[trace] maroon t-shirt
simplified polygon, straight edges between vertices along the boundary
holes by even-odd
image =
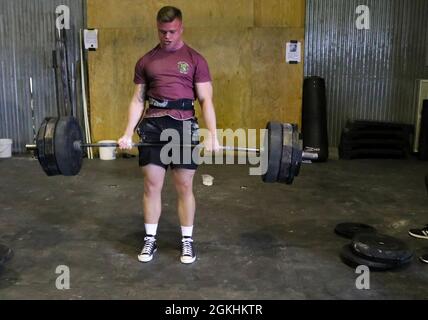
[[[134,84],[146,84],[146,96],[161,100],[196,99],[195,83],[211,82],[211,78],[208,65],[203,56],[185,44],[181,48],[173,52],[164,50],[158,45],[138,60],[135,69]],[[192,110],[149,109],[144,117],[158,117],[167,115],[179,120],[186,120],[192,118],[194,115]]]

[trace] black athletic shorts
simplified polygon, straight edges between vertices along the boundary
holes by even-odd
[[[168,116],[162,117],[146,118],[141,121],[137,128],[137,132],[142,142],[149,143],[157,143],[166,144],[172,141],[175,144],[180,145],[199,144],[199,128],[197,119],[185,120],[177,120]],[[198,158],[193,156],[198,152],[193,152],[194,148],[183,147],[167,148],[162,151],[163,146],[144,146],[139,148],[139,166],[144,166],[150,164],[154,164],[167,169],[170,165],[171,169],[180,168],[196,170],[198,166],[197,161]],[[174,134],[170,131],[166,131],[170,136],[167,141],[161,141],[161,134],[167,129],[174,129]]]

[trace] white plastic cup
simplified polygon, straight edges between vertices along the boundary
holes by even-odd
[[[12,156],[12,140],[10,139],[0,139],[0,158],[11,158]]]
[[[213,184],[214,177],[210,176],[212,175],[203,174],[202,176],[203,184],[207,186],[212,186]]]
[[[101,160],[115,160],[116,158],[116,147],[101,147],[100,145],[99,150],[99,155]],[[98,142],[99,144],[108,143],[117,143],[117,141],[113,140],[103,140]]]

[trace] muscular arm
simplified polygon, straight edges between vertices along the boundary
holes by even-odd
[[[123,137],[120,138],[119,141],[120,148],[130,148],[129,144],[132,139],[133,133],[134,135],[134,130],[144,112],[145,88],[145,84],[137,84],[135,88],[134,94],[131,101],[128,112],[128,122]]]
[[[219,151],[219,145],[217,137],[216,126],[216,118],[214,106],[213,101],[213,90],[211,82],[206,82],[204,83],[196,83],[196,91],[197,97],[201,105],[203,117],[206,125],[210,133],[211,145],[206,143],[205,144],[205,148],[209,151]]]

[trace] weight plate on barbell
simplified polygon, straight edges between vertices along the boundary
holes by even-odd
[[[264,138],[264,151],[262,155],[262,160],[267,168],[266,173],[262,175],[263,182],[272,183],[277,181],[280,168],[281,159],[282,155],[282,141],[283,137],[282,132],[282,127],[281,123],[277,122],[268,122],[266,127],[267,131]],[[264,166],[261,167],[264,168]]]
[[[48,122],[51,118],[45,118],[40,127],[37,134],[36,141],[36,145],[37,149],[35,154],[41,166],[46,174],[49,175],[49,168],[47,164],[47,161],[45,157],[45,136],[46,126]]]
[[[56,118],[49,118],[47,122],[44,137],[44,154],[46,166],[46,170],[45,171],[48,176],[52,176],[61,174],[58,168],[56,159],[55,154],[55,134],[56,126],[58,119]]]
[[[293,126],[285,122],[282,126],[283,135],[282,144],[282,153],[280,169],[278,175],[277,181],[283,183],[289,183],[286,181],[292,181],[292,177],[290,177],[290,168],[292,164],[293,144],[292,145],[293,133]]]
[[[78,174],[82,166],[83,152],[81,148],[74,148],[74,141],[82,141],[83,137],[78,121],[73,117],[60,117],[56,125],[55,138],[55,155],[58,168],[62,175],[67,176],[73,176]]]
[[[299,137],[298,127],[296,124],[292,124],[293,129],[292,138],[292,152],[293,150],[291,163],[289,171],[289,177],[286,182],[288,184],[292,184],[292,183],[294,179],[298,175],[300,171],[300,167],[302,160],[302,151],[300,142]]]

